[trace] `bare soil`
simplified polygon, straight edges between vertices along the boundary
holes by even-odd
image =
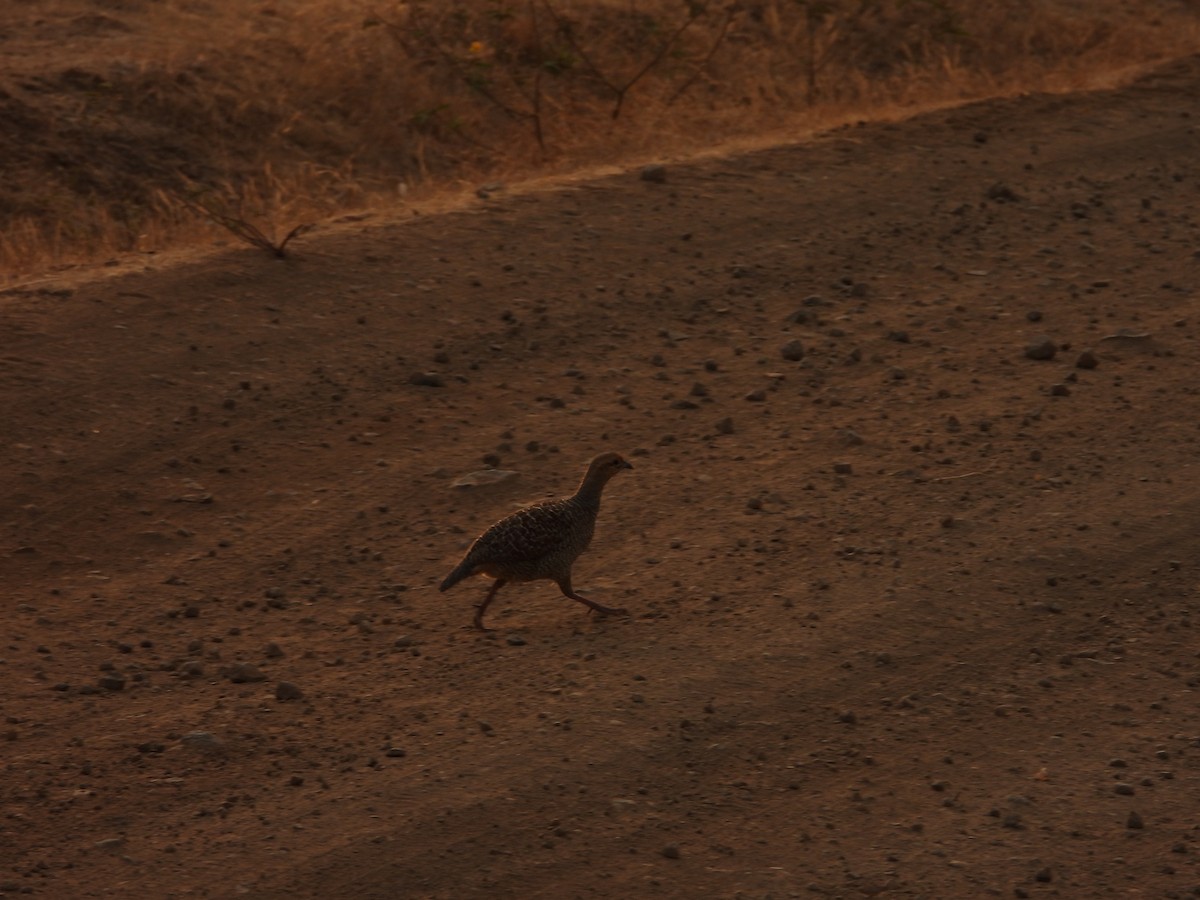
[[[1199,164],[1200,57],[1159,70],[1120,90],[1005,100],[837,131],[800,145],[668,168],[665,184],[627,173],[557,188],[503,191],[464,210],[307,235],[286,262],[241,249],[0,296],[4,603],[0,610],[0,893],[61,897],[771,897],[1190,896],[1200,891],[1200,662],[1197,637]],[[636,466],[609,485],[594,546],[575,569],[580,591],[631,615],[596,618],[545,583],[504,589],[490,613],[493,635],[469,627],[483,582],[435,590],[476,532],[517,504],[572,490],[592,454],[621,450]],[[488,464],[519,474],[497,484],[455,489],[453,481]],[[1048,338],[1052,360],[1025,355]]]

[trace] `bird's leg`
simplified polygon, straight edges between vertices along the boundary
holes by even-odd
[[[626,615],[627,611],[622,608],[609,607],[584,597],[578,594],[573,590],[570,578],[569,577],[557,582],[560,589],[565,596],[584,604],[594,610],[604,615]]]
[[[494,598],[498,590],[506,583],[505,579],[499,578],[495,580],[485,598],[477,608],[474,623],[475,627],[483,631],[489,631],[493,630],[485,627],[482,621],[484,612]]]

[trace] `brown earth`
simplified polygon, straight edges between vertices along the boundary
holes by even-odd
[[[1200,57],[1109,92],[1005,100],[837,131],[801,145],[672,167],[662,185],[624,174],[558,188],[513,190],[460,211],[307,235],[284,263],[241,249],[3,297],[3,552],[0,892],[56,897],[768,897],[1189,896],[1200,893],[1200,662],[1197,637],[1197,331]],[[475,532],[518,503],[571,490],[592,454],[622,450],[637,467],[610,484],[594,547],[575,570],[579,589],[632,615],[597,619],[544,583],[504,590],[492,611],[493,636],[469,628],[483,583],[435,590]],[[452,488],[485,459],[520,476],[488,487]],[[1045,335],[1058,350],[1052,360],[1027,359],[1025,348]],[[438,372],[442,387],[410,384],[414,372]],[[302,699],[277,700],[277,683],[294,683]],[[796,338],[803,360],[780,356]]]

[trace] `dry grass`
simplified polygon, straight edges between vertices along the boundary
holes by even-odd
[[[807,130],[847,118],[1018,91],[1070,89],[1138,64],[1200,51],[1200,13],[1166,0],[1012,0],[994,4],[963,0],[760,0],[702,3],[697,0],[454,0],[368,4],[343,0],[248,5],[194,0],[56,0],[0,13],[12,52],[0,67],[0,166],[0,272],[8,278],[65,263],[192,242],[211,234],[214,220],[251,226],[271,245],[298,224],[353,210],[394,206],[414,191],[438,191],[479,180],[556,172],[654,154],[690,152],[748,134]]]

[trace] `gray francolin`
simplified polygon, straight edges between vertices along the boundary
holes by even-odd
[[[577,594],[572,587],[571,570],[576,560],[587,548],[592,540],[602,492],[608,481],[620,471],[634,468],[621,455],[609,451],[593,459],[576,493],[565,498],[538,503],[519,510],[495,523],[476,539],[462,560],[439,586],[444,592],[468,576],[486,575],[496,579],[475,614],[474,625],[484,631],[483,614],[501,587],[510,582],[550,580],[556,583],[564,595],[606,615],[624,615],[626,610],[608,607]]]

